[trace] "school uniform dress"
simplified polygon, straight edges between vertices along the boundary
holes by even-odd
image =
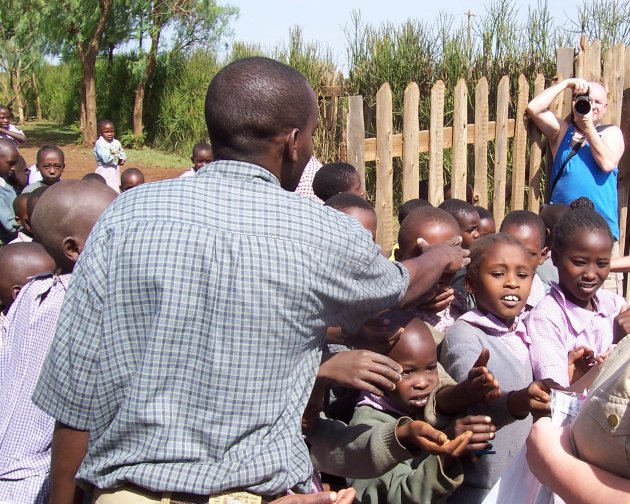
[[[416,308],[412,308],[408,310],[416,317],[431,325],[440,332],[445,333],[448,328],[452,326],[455,321],[468,310],[466,298],[461,292],[454,290],[454,299],[452,303],[441,311],[437,312],[429,310]]]
[[[196,172],[193,166],[191,168],[180,175],[178,176],[181,178],[183,178],[195,176]]]
[[[528,332],[531,339],[530,352],[534,376],[537,379],[551,378],[564,387],[569,386],[568,365],[568,352],[580,346],[586,346],[598,355],[607,350],[613,342],[613,320],[626,304],[622,297],[600,287],[592,300],[595,307],[594,311],[584,309],[567,300],[558,284],[553,283],[551,291],[530,313],[526,321]]]
[[[321,199],[317,197],[313,191],[313,187],[312,186],[315,174],[322,167],[322,163],[318,159],[313,156],[311,156],[303,172],[295,192],[300,195],[308,198],[317,203],[321,204],[325,203]]]
[[[30,236],[21,231],[18,231],[17,236],[15,239],[10,242],[10,244],[17,243],[21,243],[32,242],[33,238]]]
[[[24,142],[18,142],[16,139],[9,135],[5,133],[0,132],[0,139],[7,139],[13,142],[16,147],[19,148],[19,146]],[[23,131],[12,124],[9,124],[8,128],[5,128],[9,131],[15,133],[24,134]]]
[[[108,186],[120,194],[120,184],[121,186],[119,161],[128,159],[120,143],[116,138],[109,142],[100,135],[94,146],[94,153],[97,164],[96,173],[104,177]]]
[[[55,420],[33,404],[31,397],[36,385],[41,368],[53,337],[57,320],[70,278],[70,274],[58,276],[47,275],[36,278],[23,287],[8,313],[9,323],[0,353],[0,502],[37,503],[48,503],[51,446]]]
[[[276,176],[259,166],[241,162],[217,161],[201,169],[195,177],[173,179],[142,185],[119,196],[96,223],[73,273],[73,281],[60,317],[57,332],[33,401],[54,418],[76,429],[90,429],[90,446],[76,479],[109,490],[125,482],[156,492],[184,492],[209,496],[235,488],[267,497],[291,489],[309,492],[312,467],[301,432],[301,417],[314,384],[327,326],[338,326],[353,334],[365,319],[401,301],[408,287],[409,273],[403,266],[387,261],[357,220],[282,189]]]
[[[517,317],[512,328],[506,327],[504,323],[492,314],[484,315],[477,309],[473,309],[460,317],[447,332],[440,351],[440,361],[449,375],[459,382],[464,381],[483,348],[489,348],[490,356],[487,367],[499,381],[503,395],[488,404],[477,404],[468,410],[468,414],[490,416],[497,429],[492,445],[497,454],[482,456],[475,463],[466,458],[461,460],[464,470],[464,483],[449,498],[449,502],[466,504],[479,503],[484,499],[509,463],[519,452],[524,444],[532,424],[531,416],[520,419],[510,415],[507,402],[508,392],[525,388],[532,382],[532,374],[528,348],[530,342],[523,322]]]

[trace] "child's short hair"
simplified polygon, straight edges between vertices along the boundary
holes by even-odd
[[[582,196],[572,201],[569,206],[571,209],[580,208],[585,208],[596,209],[592,200],[586,197]]]
[[[441,203],[438,208],[443,209],[454,217],[459,221],[460,218],[471,214],[476,213],[476,209],[472,204],[462,200],[458,199],[448,199]]]
[[[210,144],[206,142],[198,142],[193,146],[192,153],[193,158],[197,152],[201,151],[205,151],[212,152],[212,148]]]
[[[39,164],[42,156],[44,152],[53,151],[58,153],[64,163],[65,163],[65,156],[62,150],[59,146],[50,144],[51,145],[45,145],[40,148],[37,152],[36,157],[36,163]]]
[[[28,193],[24,194],[24,193],[17,195],[13,202],[13,209],[16,216],[19,212],[19,210],[21,205],[25,205],[25,208],[28,202]]]
[[[92,172],[83,176],[81,180],[88,181],[98,182],[100,183],[107,184],[105,178],[101,175],[97,173],[93,172]]]
[[[105,125],[111,125],[113,128],[114,126],[114,122],[108,119],[101,119],[97,124],[97,130],[100,132]]]
[[[528,255],[527,251],[520,241],[514,237],[504,233],[501,232],[497,233],[486,235],[474,241],[470,249],[470,262],[468,266],[466,275],[474,282],[478,281],[480,265],[488,252],[495,244],[505,244],[518,246],[520,248]]]
[[[483,207],[479,206],[474,206],[475,209],[478,213],[481,221],[482,220],[486,219],[490,219],[494,220],[494,217],[492,213],[487,209]]]
[[[500,226],[500,232],[505,232],[508,227],[513,226],[520,227],[525,226],[536,229],[538,231],[540,239],[540,245],[541,251],[544,247],[546,234],[545,225],[541,217],[533,212],[526,210],[514,210],[506,215]]]
[[[312,185],[314,194],[322,200],[326,201],[336,194],[348,191],[351,187],[352,179],[358,172],[351,164],[342,162],[324,164],[315,174]]]
[[[543,206],[540,212],[540,216],[543,221],[548,232],[546,234],[546,246],[551,247],[555,227],[562,216],[566,212],[571,209],[568,205],[560,203],[551,204]]]
[[[373,206],[365,199],[353,193],[338,193],[326,200],[325,205],[336,209],[342,211],[349,208],[359,208],[372,211],[375,211]]]
[[[403,220],[412,212],[417,209],[427,206],[432,206],[429,202],[423,199],[419,198],[408,200],[399,207],[398,218],[399,224],[402,224]]]
[[[419,225],[431,224],[435,223],[444,225],[452,228],[458,232],[460,228],[455,218],[445,210],[431,206],[423,206],[410,213],[401,224],[398,235],[398,242],[402,250],[407,248],[407,242],[412,241],[415,243],[417,241],[416,230]]]
[[[552,245],[552,251],[557,254],[562,253],[571,241],[578,230],[601,231],[605,233],[610,239],[612,247],[614,239],[609,226],[605,219],[598,213],[594,209],[582,207],[578,207],[569,210],[563,214],[554,229],[554,233]]]
[[[46,186],[44,185],[28,193],[27,208],[27,217],[30,223],[30,221],[36,205],[39,200],[43,194],[50,186]]]

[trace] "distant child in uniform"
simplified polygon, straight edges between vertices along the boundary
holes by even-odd
[[[371,233],[374,241],[376,241],[377,217],[374,209],[370,203],[362,197],[352,193],[340,193],[333,196],[326,201],[325,205],[336,209],[358,220],[363,226],[367,230]]]
[[[528,333],[532,340],[530,350],[534,376],[553,379],[565,387],[569,385],[572,377],[569,373],[568,353],[583,346],[596,358],[608,350],[615,341],[615,320],[627,303],[621,296],[601,288],[609,272],[614,238],[605,219],[592,208],[576,208],[566,211],[554,229],[554,240],[552,246],[552,259],[558,270],[559,284],[552,284],[551,292],[530,313],[527,320]]]
[[[352,193],[364,198],[365,194],[362,188],[360,176],[357,171],[351,164],[342,162],[324,164],[316,173],[313,180],[313,190],[316,196],[325,202],[331,197],[339,193]]]
[[[127,157],[120,142],[115,137],[115,128],[113,122],[104,118],[98,124],[99,137],[96,142],[94,148],[94,153],[97,165],[95,172],[103,176],[109,186],[118,193],[120,192],[120,166],[125,164]]]
[[[554,233],[554,229],[563,214],[570,209],[569,205],[559,203],[543,206],[539,214],[545,225],[545,247],[547,250],[547,254],[543,263],[538,269],[538,274],[543,281],[547,286],[547,293],[550,290],[552,282],[558,282],[558,273],[557,269],[554,265],[551,256],[551,250]]]
[[[191,161],[193,162],[193,166],[187,171],[180,175],[180,177],[185,177],[194,176],[197,172],[200,169],[207,164],[212,162],[213,159],[212,154],[212,148],[210,144],[205,142],[201,142],[194,145],[192,152]]]
[[[51,445],[55,420],[36,407],[31,399],[44,360],[54,335],[56,323],[74,266],[97,219],[116,196],[115,192],[100,184],[74,180],[59,183],[49,187],[38,202],[32,217],[33,235],[55,261],[51,274],[37,277],[23,287],[8,314],[9,322],[0,365],[0,459],[0,502],[48,503]]]
[[[23,193],[29,193],[40,187],[47,186],[51,186],[60,181],[63,172],[65,167],[65,157],[63,152],[57,145],[46,145],[38,150],[36,158],[36,166],[42,176],[42,180],[29,185],[24,189]]]
[[[134,168],[128,168],[121,174],[121,180],[120,191],[121,193],[145,183],[144,175],[140,169]]]
[[[26,142],[26,137],[22,131],[10,123],[10,110],[4,105],[0,105],[0,138],[4,138],[12,141],[16,147]]]
[[[483,207],[479,206],[475,206],[480,218],[480,221],[478,229],[480,237],[490,234],[496,233],[496,223],[494,217],[490,211]]]
[[[541,218],[536,214],[530,211],[524,210],[516,210],[507,214],[501,224],[500,231],[514,237],[521,242],[528,252],[534,273],[530,294],[525,305],[523,316],[524,317],[543,299],[547,292],[545,284],[536,273],[539,266],[543,264],[548,251],[545,247],[545,225]]]

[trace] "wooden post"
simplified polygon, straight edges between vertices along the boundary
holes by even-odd
[[[511,210],[522,210],[525,206],[525,183],[526,161],[527,137],[527,119],[525,115],[526,110],[529,99],[529,85],[525,76],[521,74],[518,80],[518,92],[517,107],[515,121],[515,135],[512,174],[512,189]]]
[[[542,169],[541,165],[542,151],[542,140],[541,133],[531,120],[529,126],[530,151],[529,176],[528,210],[538,213],[540,208],[541,192],[541,183]],[[535,80],[534,87],[534,96],[538,95],[544,90],[545,82],[544,75],[538,74]]]
[[[385,83],[380,87],[376,97],[376,121],[377,143],[376,174],[376,191],[375,208],[378,222],[377,233],[377,240],[388,257],[394,244],[393,229],[393,172],[392,149],[393,120],[392,113],[392,95],[389,83]]]
[[[479,206],[486,208],[488,207],[488,153],[487,149],[488,143],[488,83],[486,77],[482,77],[478,82],[475,91],[475,114],[474,147],[475,162],[474,173],[474,198]]]
[[[588,49],[586,59],[587,57],[587,64],[586,68],[585,77],[588,81],[599,81],[601,76],[601,40],[594,40]]]
[[[623,86],[624,89],[622,107],[623,112],[620,127],[624,135],[627,147],[619,163],[618,182],[618,198],[620,215],[619,219],[620,229],[620,240],[619,242],[622,256],[628,253],[625,246],[627,236],[628,214],[628,201],[630,193],[630,147],[629,143],[630,137],[630,46],[626,46],[624,51]],[[629,285],[625,295],[628,300]]]
[[[586,78],[587,73],[588,61],[588,57],[589,43],[588,39],[584,34],[580,38],[579,47],[579,51],[576,58],[575,71],[575,77]]]
[[[403,130],[403,202],[413,199],[418,198],[419,194],[419,129],[419,118],[418,114],[419,102],[419,87],[414,81],[407,86],[404,95]]]
[[[443,136],[444,114],[444,102],[445,86],[443,81],[439,80],[433,85],[431,92],[430,133],[429,158],[429,200],[432,205],[437,206],[444,200],[443,193],[444,182],[443,181]]]
[[[500,81],[498,88],[495,149],[494,184],[493,213],[498,229],[505,215],[505,195],[507,172],[508,138],[507,134],[508,120],[509,90],[509,76],[503,76]]]
[[[606,53],[604,59],[604,65],[603,84],[607,91],[608,101],[608,107],[603,122],[605,124],[614,124],[619,127],[621,120],[621,108],[623,97],[623,86],[624,84],[623,71],[624,64],[623,59],[625,50],[623,44],[619,44],[609,49]]]
[[[347,133],[347,162],[355,167],[359,173],[361,180],[362,187],[365,188],[365,159],[364,146],[365,136],[363,110],[363,101],[362,96],[348,96]]]
[[[466,201],[467,171],[467,119],[468,97],[466,81],[462,78],[458,82],[455,89],[454,104],[453,141],[451,180],[451,193],[452,197]]]

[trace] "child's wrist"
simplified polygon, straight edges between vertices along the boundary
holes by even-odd
[[[527,389],[523,389],[516,391],[512,391],[508,393],[507,401],[507,405],[510,415],[515,418],[520,419],[527,417],[529,413],[529,397]]]

